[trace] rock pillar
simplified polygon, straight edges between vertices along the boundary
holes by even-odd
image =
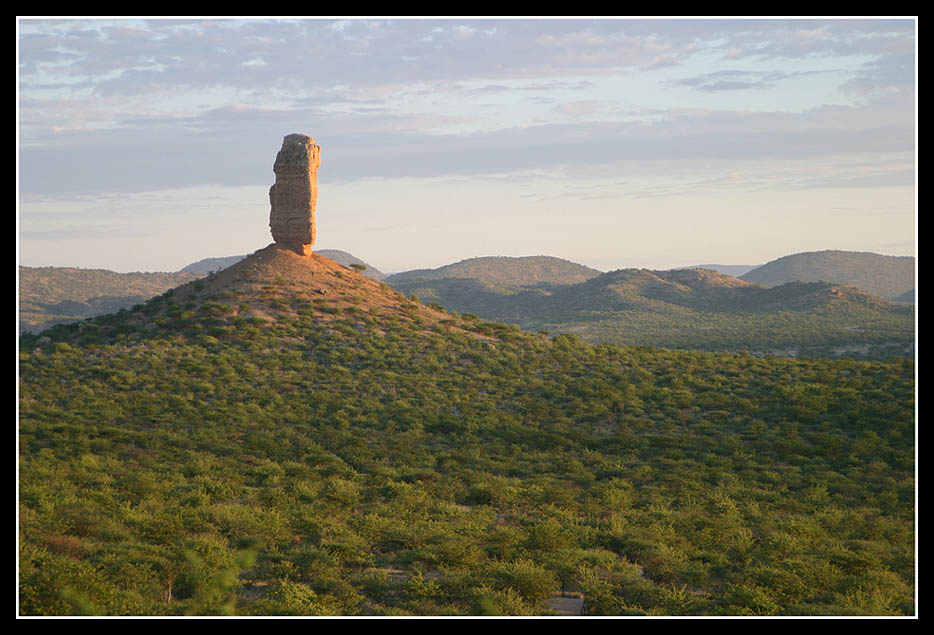
[[[320,164],[320,149],[311,137],[301,134],[290,134],[284,138],[282,147],[277,155],[273,168],[276,178],[275,184],[271,186],[269,193],[271,207],[270,218],[270,229],[275,242],[302,255],[310,255],[316,234],[315,211],[317,192],[317,170]]]

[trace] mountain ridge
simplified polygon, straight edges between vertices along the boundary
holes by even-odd
[[[465,314],[475,314],[483,318],[517,325],[526,330],[573,334],[591,342],[611,342],[682,349],[748,351],[786,355],[848,355],[884,358],[894,354],[913,355],[914,317],[910,307],[878,298],[849,285],[821,282],[792,282],[769,288],[708,269],[654,270],[629,268],[608,272],[576,284],[511,288],[495,287],[478,280],[457,278],[417,279],[393,285],[400,291]]]
[[[397,273],[386,277],[386,282],[390,284],[409,283],[416,280],[433,280],[447,278],[475,279],[488,284],[508,287],[529,286],[540,284],[552,285],[573,284],[586,280],[602,273],[595,269],[567,260],[551,256],[540,255],[515,257],[507,256],[485,256],[470,258],[437,268],[411,270]]]
[[[768,287],[710,269],[696,267],[668,270],[624,269],[603,273],[573,262],[549,256],[508,257],[491,256],[468,259],[439,268],[414,270],[388,276],[384,282],[398,292],[433,306],[518,326],[534,332],[573,333],[592,342],[608,341],[703,350],[753,350],[777,352],[802,350],[801,342],[811,342],[803,348],[814,354],[844,354],[848,351],[877,351],[871,355],[912,354],[913,322],[910,305],[892,303],[845,284],[825,282],[794,282]],[[55,303],[22,303],[29,313],[21,313],[21,330],[34,332],[60,322],[73,321],[134,306],[147,300],[142,294],[122,296],[98,296],[81,302],[65,300]],[[208,266],[225,259],[207,259],[198,262]],[[337,250],[319,250],[319,256]]]
[[[915,288],[915,258],[911,256],[891,256],[868,252],[856,252],[837,250],[824,250],[792,254],[776,259],[740,276],[744,280],[770,286],[796,281],[807,282],[832,282],[851,285],[884,299],[891,300],[912,293]]]

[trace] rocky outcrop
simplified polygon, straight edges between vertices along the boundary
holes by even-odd
[[[277,180],[270,190],[270,228],[274,242],[301,255],[310,255],[315,239],[315,210],[317,194],[317,170],[320,164],[320,149],[311,137],[301,134],[290,134],[285,137],[273,167]]]

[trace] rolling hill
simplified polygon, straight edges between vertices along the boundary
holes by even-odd
[[[29,267],[19,266],[19,330],[37,332],[56,324],[77,321],[93,316],[129,308],[165,291],[196,279],[202,275],[187,272],[171,273],[119,273],[107,270],[47,267]]]
[[[682,349],[734,351],[747,350],[758,354],[851,356],[874,359],[914,354],[914,311],[877,298],[850,285],[825,282],[793,282],[769,287],[711,270],[697,268],[662,271],[628,269],[605,273],[562,259],[538,256],[517,258],[501,257],[474,258],[438,268],[408,271],[385,277],[385,282],[395,290],[439,308],[517,325],[526,330],[574,334],[594,343],[611,342]],[[52,269],[20,270],[27,290],[21,297],[21,330],[38,331],[53,324],[72,321],[133,306],[170,287],[246,257],[236,256],[223,259],[207,259],[191,264],[178,274],[123,274]],[[346,266],[364,261],[337,249],[316,252]],[[382,273],[368,266],[362,273],[378,280]]]
[[[190,264],[179,270],[180,272],[202,274],[204,275],[224,269],[238,262],[246,257],[246,255],[236,255],[234,256],[205,258]]]
[[[413,270],[394,274],[386,278],[386,282],[392,286],[411,285],[417,281],[447,279],[462,279],[478,281],[491,288],[509,289],[539,286],[565,285],[582,282],[601,274],[597,270],[569,261],[549,256],[512,257],[490,256],[468,259],[438,268]]]
[[[745,280],[766,286],[774,286],[791,282],[828,282],[851,285],[877,297],[893,300],[914,292],[915,286],[915,258],[906,256],[889,256],[866,252],[855,252],[829,250],[794,254],[777,259],[740,276]]]
[[[574,334],[594,343],[614,342],[682,349],[748,351],[771,354],[886,357],[893,354],[913,355],[914,319],[913,310],[872,296],[854,287],[838,284],[793,282],[769,288],[714,271],[701,269],[658,271],[628,269],[602,274],[576,284],[503,287],[478,278],[418,278],[401,281],[393,276],[386,281],[402,292],[455,311],[519,325],[524,330]]]
[[[39,332],[54,325],[79,321],[93,316],[116,312],[122,309],[128,309],[168,290],[217,271],[228,268],[248,256],[241,255],[217,258],[207,258],[188,265],[176,273],[120,273],[106,270],[48,267],[19,267],[19,332]],[[340,250],[322,250],[315,252],[346,267],[356,264],[365,266],[363,275],[376,280],[382,279],[383,273],[351,254]]]

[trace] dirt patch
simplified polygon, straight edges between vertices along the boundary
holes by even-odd
[[[583,615],[584,603],[584,596],[580,593],[570,593],[558,594],[553,595],[547,602],[548,607],[559,615],[564,616],[578,616]]]

